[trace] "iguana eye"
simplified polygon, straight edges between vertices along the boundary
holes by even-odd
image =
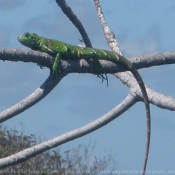
[[[27,31],[25,34],[26,39],[27,38],[29,37],[29,33]]]

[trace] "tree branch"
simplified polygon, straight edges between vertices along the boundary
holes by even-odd
[[[118,54],[121,55],[122,55],[118,45],[117,41],[113,32],[114,31],[111,31],[107,25],[107,24],[104,17],[103,13],[98,0],[94,0],[94,2],[98,16],[102,26],[104,33],[106,39],[110,47],[113,52]]]
[[[26,160],[52,148],[56,147],[75,139],[81,137],[102,127],[110,122],[116,118],[131,107],[132,106],[133,106],[136,101],[135,96],[134,96],[131,94],[129,94],[121,103],[109,112],[106,114],[90,123],[79,128],[61,135],[52,139],[46,141],[36,145],[30,148],[24,150],[12,155],[5,158],[1,158],[0,161],[0,169],[3,168],[8,167],[8,166],[17,164]]]
[[[7,61],[12,61],[16,62],[18,61],[27,62],[31,62],[36,63],[45,67],[51,68],[53,64],[54,59],[55,58],[46,53],[31,50],[17,49],[12,49],[0,48],[0,60]],[[129,60],[137,69],[146,68],[154,66],[170,64],[175,64],[175,52],[167,52],[163,53],[160,53],[144,55],[141,55],[130,58]],[[64,57],[61,61],[59,68],[60,68],[61,72],[68,73],[90,73],[95,74],[95,63],[90,60],[86,60],[80,59],[82,60],[76,59],[64,59]],[[103,68],[106,73],[115,73],[120,72],[127,71],[126,67],[121,66],[120,63],[116,63],[106,60],[100,60],[100,64],[101,63]]]
[[[31,94],[27,97],[21,101],[9,108],[5,110],[0,113],[0,123],[1,123],[21,113],[31,107],[37,103],[50,93],[53,89],[62,79],[62,78],[67,75],[64,73],[60,73],[57,78],[53,76],[49,76],[43,84]]]
[[[72,11],[71,7],[67,4],[65,0],[56,0],[56,2],[63,12],[75,26],[77,28],[81,35],[86,46],[87,47],[93,48],[92,47],[92,45],[86,31],[85,30],[81,22],[77,17],[73,11]]]
[[[161,93],[157,92],[154,90],[147,86],[146,87],[145,85],[148,96],[149,102],[158,107],[163,109],[167,109],[173,111],[175,111],[175,98],[166,95]],[[142,100],[143,102],[143,97],[141,91],[137,82],[133,76],[130,72],[121,72],[119,73],[115,73],[114,75],[121,80],[123,84],[124,84],[130,88],[130,93],[131,93],[135,96],[139,98],[139,100]]]

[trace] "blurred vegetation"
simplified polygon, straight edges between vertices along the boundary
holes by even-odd
[[[53,149],[45,152],[16,165],[10,166],[1,170],[0,169],[0,174],[11,174],[26,175],[31,174],[40,175],[38,174],[47,175],[53,174],[58,175],[89,175],[108,174],[108,175],[112,174],[116,174],[116,166],[114,161],[111,155],[105,156],[102,159],[92,155],[95,146],[90,143],[89,141],[89,145],[85,146],[80,144],[77,148],[73,148],[72,150],[68,150],[62,153],[61,154],[60,148]],[[41,142],[41,138],[36,136],[32,134],[30,136],[24,135],[23,131],[19,132],[15,130],[7,130],[7,128],[0,126],[0,158],[6,157],[8,156],[35,145]]]

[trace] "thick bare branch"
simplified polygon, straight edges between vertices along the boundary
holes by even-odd
[[[175,111],[175,98],[171,97],[161,93],[157,92],[149,87],[147,86],[145,86],[146,88],[149,100],[149,102],[157,106],[157,107],[173,111]],[[143,97],[141,91],[137,82],[133,76],[130,72],[121,72],[119,73],[115,73],[114,75],[121,80],[123,84],[124,84],[130,88],[130,92],[135,96],[139,97],[140,98],[138,99],[143,101]]]
[[[18,62],[16,61],[28,62],[32,62],[46,67],[51,68],[53,63],[54,58],[49,55],[46,53],[31,50],[17,49],[12,49],[0,48],[0,60],[7,61],[13,61]],[[167,52],[163,53],[160,53],[145,55],[136,56],[129,59],[132,64],[138,69],[144,68],[161,65],[171,64],[175,64],[175,52]],[[77,60],[69,59],[62,59],[60,65],[59,69],[60,67],[61,72],[68,73],[74,72],[75,73],[90,73],[95,74],[95,67],[94,62],[93,62],[89,60],[85,60],[81,59],[82,60],[76,59]],[[120,72],[127,71],[127,69],[119,64],[120,63],[114,63],[110,61],[104,60],[100,60],[100,64],[101,63],[103,68],[106,73],[115,73]]]
[[[175,62],[175,52],[165,52],[163,53],[158,53],[145,55],[141,55],[135,56],[129,59],[129,61],[133,64],[135,68],[139,69],[140,68],[145,68],[155,66],[161,65],[174,64]]]
[[[94,121],[84,126],[77,129],[61,135],[57,137],[44,142],[27,149],[26,149],[8,157],[0,159],[0,169],[22,162],[34,156],[50,149],[61,145],[65,143],[75,139],[83,136],[100,128],[107,124],[116,118],[131,107],[132,106],[133,106],[136,101],[135,96],[134,96],[131,94],[129,94],[119,105],[106,114]]]
[[[54,58],[47,54],[47,53],[35,51],[34,50],[20,49],[14,49],[0,48],[0,60],[7,61],[12,61],[16,62],[18,61],[27,62],[31,62],[36,63],[43,66],[50,68],[52,67],[54,60]]]
[[[62,78],[67,75],[63,73],[61,74],[59,74],[57,78],[53,76],[49,76],[45,82],[37,89],[31,94],[27,97],[13,106],[5,110],[0,113],[0,123],[1,123],[21,113],[34,105],[41,100],[50,93],[53,89],[62,79]]]

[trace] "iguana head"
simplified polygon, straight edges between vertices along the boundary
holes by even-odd
[[[39,49],[41,37],[34,33],[31,33],[27,32],[21,35],[17,38],[20,43],[34,50],[40,50],[40,47]]]

